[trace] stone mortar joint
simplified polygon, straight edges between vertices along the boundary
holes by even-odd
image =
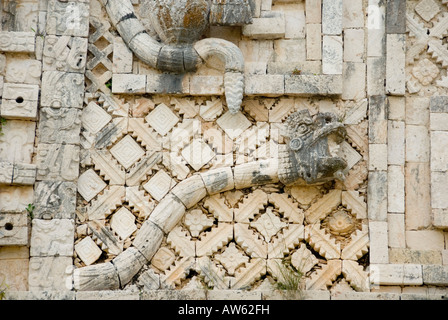
[[[131,281],[141,268],[149,262],[160,247],[163,239],[182,219],[186,211],[194,206],[205,197],[235,189],[242,189],[266,184],[281,183],[288,185],[314,185],[337,179],[343,179],[343,170],[347,167],[347,163],[338,154],[339,145],[343,142],[346,132],[342,123],[338,121],[335,115],[331,113],[321,113],[311,116],[308,110],[301,110],[291,115],[287,120],[287,126],[285,134],[286,144],[280,146],[278,157],[265,160],[261,160],[228,167],[218,168],[203,172],[197,173],[177,184],[159,203],[138,231],[135,239],[130,247],[118,255],[110,262],[74,269],[67,282],[76,290],[86,291],[113,290],[122,288]]]
[[[209,24],[222,24],[240,25],[252,22],[252,12],[250,0],[223,1],[205,0],[157,0],[148,2],[150,8],[149,12],[151,23],[162,41],[158,41],[149,35],[143,25],[136,16],[131,0],[101,0],[112,22],[128,47],[139,59],[152,67],[162,71],[178,73],[193,72],[211,56],[217,57],[225,66],[224,87],[226,100],[230,113],[235,114],[240,110],[244,92],[244,58],[239,48],[231,42],[223,39],[211,38],[199,40]]]

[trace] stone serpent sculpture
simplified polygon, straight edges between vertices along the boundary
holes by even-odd
[[[177,184],[159,203],[138,231],[132,245],[109,262],[75,269],[68,279],[68,287],[83,291],[110,290],[122,288],[131,281],[143,266],[149,263],[161,245],[163,239],[181,220],[185,212],[205,197],[222,192],[237,189],[243,189],[264,184],[279,183],[286,185],[314,185],[337,179],[344,179],[343,172],[347,164],[337,153],[339,144],[344,140],[346,133],[344,126],[333,113],[318,113],[312,117],[306,109],[293,113],[286,121],[285,144],[279,146],[278,157],[265,160],[261,160],[228,167],[213,169],[206,172],[197,173]]]
[[[214,38],[208,38],[199,40],[212,18],[210,0],[159,0],[143,1],[148,7],[151,24],[163,42],[159,42],[150,35],[135,14],[133,6],[130,0],[101,0],[113,24],[131,51],[142,61],[152,67],[165,72],[184,73],[194,71],[211,56],[217,57],[225,66],[224,87],[227,105],[233,115],[240,110],[244,92],[244,58],[239,48],[230,41]],[[252,22],[251,9],[248,0],[237,0],[235,8],[230,10],[231,16],[240,15],[239,25]],[[238,14],[235,10],[239,10],[243,12]],[[233,21],[235,17],[228,17]]]

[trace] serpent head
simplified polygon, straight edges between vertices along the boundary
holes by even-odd
[[[281,159],[284,165],[283,172],[280,176],[285,184],[289,185],[294,184],[319,184],[330,180],[343,178],[342,170],[346,168],[347,164],[338,154],[340,144],[344,139],[346,132],[342,123],[338,121],[336,115],[332,113],[321,113],[311,116],[308,110],[301,110],[291,115],[286,122],[287,129],[286,133],[287,143],[285,152],[280,153],[280,157],[286,157],[289,159]]]

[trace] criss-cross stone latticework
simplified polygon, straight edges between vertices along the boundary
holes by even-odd
[[[443,299],[447,295],[448,159],[448,0],[118,0],[4,0],[0,2],[0,299],[239,299]]]

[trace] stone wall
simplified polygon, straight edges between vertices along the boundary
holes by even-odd
[[[98,0],[59,1],[55,0],[6,0],[1,3],[0,58],[1,135],[0,140],[0,284],[9,299],[93,299],[98,298],[195,299],[221,299],[229,296],[250,299],[288,299],[281,291],[298,279],[303,299],[442,299],[447,295],[448,271],[447,130],[448,99],[446,31],[447,4],[440,0],[393,1],[365,0],[254,0],[251,4],[251,23],[208,26],[203,38],[221,38],[238,47],[244,59],[244,94],[240,112],[234,113],[228,106],[226,66],[218,56],[208,56],[194,73],[167,73],[145,64],[123,36],[125,20],[115,21],[112,8]],[[288,142],[285,136],[288,116],[305,109],[312,116],[331,112],[346,129],[345,140],[330,150],[346,161],[345,178],[314,185],[289,186],[272,179],[273,166]],[[147,0],[131,0],[129,5],[149,36],[160,41],[152,24]],[[229,178],[219,189],[211,181],[213,172]],[[248,178],[245,171],[264,173]]]

